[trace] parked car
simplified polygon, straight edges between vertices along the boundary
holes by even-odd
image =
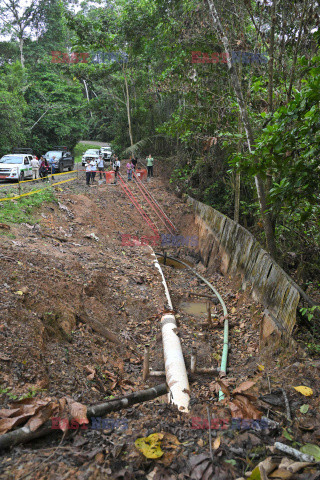
[[[112,153],[112,148],[109,146],[102,146],[100,149],[100,153],[105,161],[110,161],[113,151]]]
[[[32,149],[15,149],[14,153],[5,155],[0,159],[0,179],[11,180],[18,180],[22,181],[33,177],[32,172],[31,160],[32,160]]]
[[[55,146],[51,150],[47,152],[44,156],[47,160],[50,166],[54,166],[55,171],[63,172],[66,167],[69,171],[74,170],[74,158],[68,150],[67,146]],[[55,158],[53,162],[53,157]]]
[[[92,160],[97,160],[98,162],[99,156],[100,154],[98,149],[89,149],[83,154],[82,159],[82,166],[84,166],[84,165]]]

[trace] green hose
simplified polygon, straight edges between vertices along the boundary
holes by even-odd
[[[225,303],[219,293],[212,284],[211,284],[203,277],[191,267],[186,263],[180,260],[170,256],[155,252],[156,255],[170,259],[175,261],[183,265],[190,270],[208,286],[214,293],[217,297],[219,301],[222,306],[225,319],[224,322],[224,333],[223,348],[220,371],[226,373],[227,368],[228,346],[228,340],[229,328],[227,316],[228,315]],[[224,395],[220,389],[219,394],[219,400],[224,400]]]

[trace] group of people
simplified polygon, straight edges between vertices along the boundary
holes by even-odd
[[[126,166],[127,171],[128,181],[132,181],[132,177],[133,173],[136,169],[137,165],[137,159],[130,157],[130,158]],[[151,154],[146,158],[147,166],[148,178],[154,177],[153,176],[153,168],[154,160]],[[119,170],[120,166],[120,162],[118,160],[118,166],[114,166],[115,174],[115,178],[117,174],[116,172]]]
[[[30,163],[31,163],[33,178],[34,179],[42,178],[43,181],[49,181],[48,177],[50,173],[54,175],[54,165],[50,166],[47,160],[47,159],[42,156],[41,155],[39,160],[34,154],[33,157]],[[54,179],[53,175],[51,179]],[[55,157],[53,157],[54,161]]]
[[[34,180],[41,177],[43,181],[49,181],[48,176],[51,174],[54,180],[53,174],[55,173],[53,163],[50,166],[47,159],[42,156],[38,159],[34,154],[31,163]],[[97,160],[93,159],[85,164],[86,174],[86,183],[89,187],[90,183],[95,183],[95,177],[98,170],[100,178],[101,180],[103,178],[104,166],[104,161],[101,154]],[[128,181],[132,181],[133,174],[137,167],[138,160],[134,156],[129,159],[126,165]],[[110,162],[115,173],[115,179],[114,183],[116,184],[117,182],[121,164],[117,156],[112,155]],[[148,177],[149,178],[153,177],[153,166],[154,160],[151,154],[146,158],[147,165]],[[53,162],[55,157],[53,157]]]
[[[103,177],[104,165],[104,161],[102,155],[99,155],[99,156],[98,160],[93,159],[85,164],[86,174],[86,183],[89,187],[90,181],[94,184],[96,172],[99,171],[100,177],[101,180]]]
[[[93,159],[89,162],[85,164],[86,172],[86,182],[87,186],[95,182],[95,176],[97,171],[99,171],[100,179],[104,178],[103,177],[104,165],[104,161],[102,155],[100,155],[98,160]],[[128,181],[132,181],[133,173],[137,167],[138,160],[134,157],[130,157],[130,158],[126,166],[127,171]],[[121,163],[117,156],[113,155],[111,158],[110,162],[112,166],[115,176],[114,183],[117,184]]]

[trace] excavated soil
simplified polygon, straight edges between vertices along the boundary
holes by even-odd
[[[142,379],[143,350],[146,344],[150,345],[152,370],[164,370],[160,324],[161,315],[167,308],[163,286],[149,247],[137,244],[130,246],[123,245],[122,235],[153,236],[153,232],[118,186],[100,184],[87,188],[81,178],[56,192],[56,202],[45,204],[34,214],[36,221],[29,224],[10,225],[10,233],[0,231],[1,260],[0,361],[0,408],[8,408],[18,398],[70,398],[88,407],[164,382],[164,377],[150,377],[145,383]],[[271,453],[267,448],[277,440],[289,444],[317,443],[320,439],[319,390],[319,361],[309,359],[299,347],[278,342],[266,351],[259,348],[259,331],[263,309],[244,292],[234,279],[224,277],[218,272],[206,272],[196,247],[166,247],[167,254],[183,259],[214,284],[226,302],[230,321],[230,341],[228,381],[230,386],[224,401],[218,403],[216,374],[191,375],[190,380],[191,405],[189,414],[180,413],[162,397],[107,416],[126,420],[128,428],[71,430],[71,434],[63,437],[54,430],[52,435],[4,450],[0,459],[0,477],[4,479],[137,479],[206,478],[229,479],[240,477]],[[179,334],[187,366],[189,366],[191,350],[196,348],[198,367],[219,367],[223,345],[223,313],[216,301],[211,302],[212,324],[208,324],[207,313],[197,313],[197,302],[207,303],[210,290],[188,270],[162,265],[180,329]],[[213,461],[209,466],[209,429],[195,429],[195,417],[207,418],[208,406],[210,415],[230,421],[234,397],[228,395],[235,387],[248,380],[252,382],[247,399],[247,416],[239,406],[233,417],[255,418],[256,409],[276,422],[265,429],[212,429]],[[174,222],[180,235],[198,235],[191,208],[174,194],[163,179],[156,176],[148,185],[159,203]],[[164,433],[163,449],[166,453],[159,459],[148,459],[137,450],[134,440],[158,432]],[[313,464],[292,478],[317,479],[318,472]],[[298,384],[313,388],[313,395],[307,398],[292,388]],[[287,420],[287,410],[281,388],[286,391],[293,423]],[[190,303],[191,313],[186,313],[182,306]],[[274,403],[268,403],[263,395],[273,396]],[[303,414],[299,410],[306,403],[309,411]],[[247,385],[241,389],[246,396]]]

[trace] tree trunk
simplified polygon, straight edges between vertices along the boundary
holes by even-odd
[[[273,112],[273,94],[274,72],[274,42],[275,34],[276,12],[276,8],[277,0],[274,0],[272,4],[271,13],[271,18],[270,41],[269,55],[268,74],[268,98],[269,112],[272,116]],[[272,174],[270,170],[267,171],[266,190],[266,196],[268,196],[273,182]],[[271,213],[270,216],[271,221],[273,234],[274,236],[275,226],[275,218]]]
[[[295,48],[294,52],[292,68],[291,67],[289,86],[287,97],[287,101],[289,102],[291,98],[291,96],[293,85],[297,60],[298,52],[301,40],[302,30],[304,25],[305,15],[307,8],[308,1],[306,0],[304,2],[302,15],[299,28],[298,37],[295,44]]]
[[[219,37],[223,44],[227,59],[228,68],[231,75],[231,81],[236,95],[241,117],[242,123],[246,133],[249,152],[252,153],[252,149],[254,144],[254,139],[250,121],[244,100],[241,87],[236,69],[231,62],[231,51],[229,47],[229,42],[221,23],[218,13],[212,0],[207,0],[212,18],[214,27],[216,30]],[[255,178],[255,182],[262,219],[266,240],[267,249],[272,257],[276,257],[276,248],[272,225],[270,215],[267,211],[267,204],[264,184],[259,174],[256,174]]]
[[[240,210],[240,197],[241,177],[241,172],[239,167],[236,172],[235,181],[235,190],[234,211],[234,221],[239,224]],[[241,153],[242,139],[240,139],[238,145],[238,152]],[[239,132],[241,135],[242,131],[242,125],[240,121],[239,122]]]
[[[129,136],[130,138],[131,146],[133,146],[133,140],[131,124],[130,107],[130,100],[128,86],[127,78],[124,66],[123,67],[124,78],[126,93],[126,103],[128,122]]]
[[[22,36],[21,38],[20,36],[19,41],[20,57],[22,68],[24,68],[24,57],[23,50],[24,42]]]
[[[241,174],[239,168],[236,172],[235,183],[235,196],[234,215],[234,221],[237,223],[239,223],[240,202],[240,194]]]
[[[90,407],[87,410],[87,418],[106,415],[108,413],[118,411],[124,408],[127,408],[133,405],[154,399],[167,393],[168,389],[167,385],[164,383],[142,391],[134,392],[122,398],[112,400],[106,403]],[[29,427],[23,427],[0,436],[0,450],[12,446],[22,443],[25,443],[38,438],[60,431],[60,430],[52,430],[52,420],[50,420],[35,431],[31,431]]]
[[[85,87],[86,93],[88,104],[90,103],[89,95],[87,85],[85,80],[83,78],[83,82]],[[92,113],[90,109],[90,115],[92,118]]]
[[[272,4],[271,13],[271,19],[270,42],[269,55],[268,74],[269,78],[268,93],[269,113],[273,113],[273,81],[274,59],[274,39],[275,33],[276,11],[276,0],[274,0]]]

